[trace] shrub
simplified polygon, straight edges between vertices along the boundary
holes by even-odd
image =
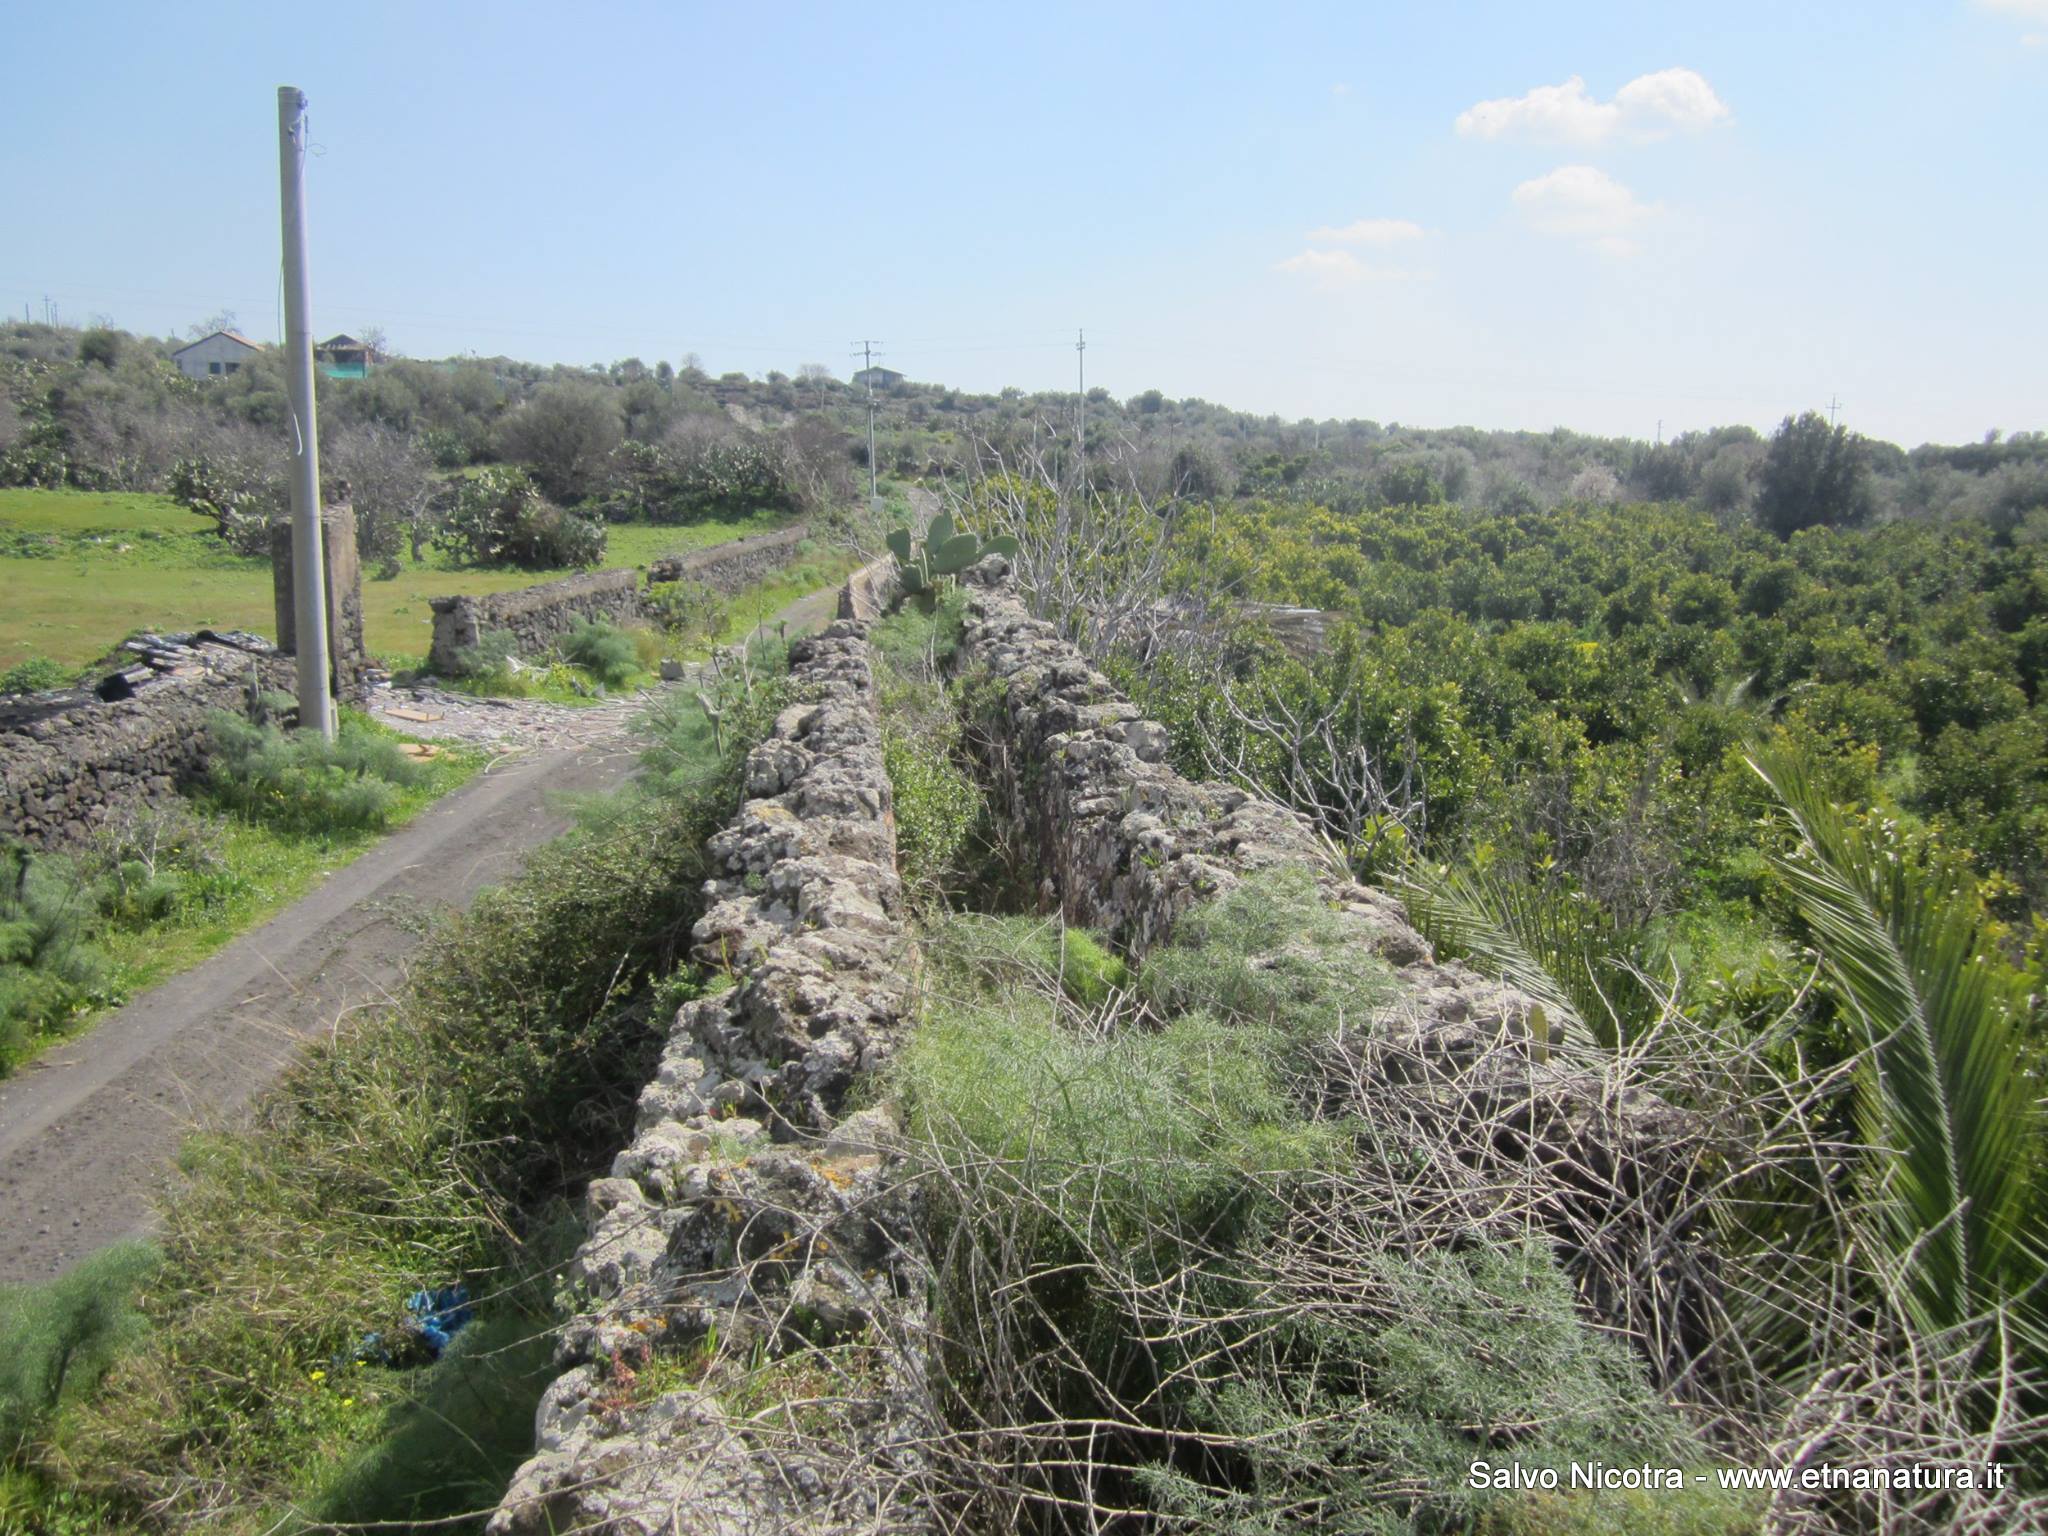
[[[545,385],[503,419],[498,436],[505,457],[526,467],[544,494],[562,502],[576,501],[599,490],[609,454],[620,444],[622,427],[616,391],[595,383],[565,382]]]
[[[224,901],[244,888],[246,882],[232,871],[222,853],[219,825],[199,819],[179,799],[160,804],[146,803],[114,810],[97,828],[83,862],[101,915],[117,923],[138,927],[164,918],[181,907]]]
[[[512,675],[512,662],[518,651],[518,638],[511,630],[493,629],[480,632],[476,645],[457,649],[455,656],[455,665],[458,676],[479,683],[510,679]],[[498,691],[486,688],[479,691]]]
[[[74,675],[72,670],[46,657],[31,656],[0,673],[0,694],[15,694],[62,688],[70,684]]]
[[[675,645],[680,647],[714,639],[725,630],[731,618],[731,599],[705,584],[688,581],[650,583],[645,594],[645,603],[650,616]]]
[[[1155,1011],[1132,1018],[1129,997],[1084,966],[1056,984],[1045,962],[1057,929],[1032,920],[954,919],[938,926],[924,947],[932,973],[921,1018],[897,1057],[919,1188],[927,1203],[940,1412],[956,1433],[935,1443],[945,1482],[987,1518],[1059,1529],[1074,1506],[1150,1509],[1170,1527],[1259,1535],[1293,1528],[1395,1533],[1617,1529],[1724,1534],[1755,1527],[1745,1501],[1689,1492],[1643,1508],[1603,1496],[1561,1498],[1539,1513],[1518,1495],[1468,1487],[1474,1459],[1562,1469],[1570,1461],[1697,1466],[1705,1449],[1655,1394],[1627,1348],[1580,1317],[1573,1281],[1518,1217],[1486,1226],[1467,1197],[1465,1223],[1411,1220],[1409,1198],[1438,1209],[1446,1194],[1419,1178],[1401,1125],[1322,1119],[1325,1095],[1302,1046],[1362,1017],[1386,982],[1379,961],[1345,956],[1310,883],[1297,874],[1252,882],[1183,918],[1175,943],[1147,958],[1135,988]]]
[[[613,456],[608,504],[615,519],[677,524],[717,518],[742,518],[763,513],[795,513],[803,507],[803,492],[782,444],[762,434],[728,426],[689,422],[675,427],[659,445],[626,444]]]
[[[238,555],[267,558],[270,548],[269,524],[288,514],[288,492],[282,469],[275,456],[252,445],[236,446],[232,438],[228,446],[177,460],[171,470],[167,489],[170,495],[195,513],[215,518],[218,536]]]
[[[509,566],[532,570],[595,565],[603,559],[606,542],[602,521],[566,512],[548,502],[528,475],[521,469],[489,468],[461,482],[452,507],[434,539],[435,544],[463,564],[486,567]]]
[[[1164,1014],[1201,1011],[1271,1030],[1291,1045],[1314,1044],[1340,1030],[1362,1028],[1392,988],[1387,964],[1355,943],[1356,933],[1323,903],[1308,871],[1283,868],[1244,882],[1219,899],[1190,911],[1177,926],[1173,944],[1151,954],[1139,977],[1143,994]]]
[[[65,1021],[93,1005],[105,975],[104,959],[89,940],[96,907],[92,891],[73,861],[61,855],[35,853],[0,844],[0,1077],[19,1061],[39,1034],[59,1029]]]
[[[344,720],[333,743],[312,732],[285,733],[274,726],[254,724],[221,710],[209,716],[210,749],[207,770],[208,793],[223,806],[290,832],[312,833],[384,827],[402,788],[418,781],[424,770],[401,752],[395,740],[358,721]]]
[[[64,1401],[77,1399],[95,1387],[119,1355],[136,1342],[145,1326],[134,1305],[136,1293],[161,1262],[161,1254],[152,1244],[124,1243],[88,1256],[57,1280],[44,1284],[0,1288],[0,1460],[16,1460]]]
[[[560,642],[564,658],[585,669],[605,687],[611,689],[623,688],[641,672],[638,648],[632,636],[618,627],[595,621],[584,621]]]

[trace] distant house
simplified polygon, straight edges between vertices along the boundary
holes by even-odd
[[[898,371],[878,366],[873,366],[856,371],[851,378],[856,387],[872,387],[876,389],[887,389],[904,382],[905,375]]]
[[[341,379],[359,379],[367,377],[371,365],[382,360],[373,347],[346,334],[339,334],[315,346],[315,364],[326,377]]]
[[[194,379],[231,375],[263,348],[234,330],[220,330],[173,351],[172,359],[181,372]]]

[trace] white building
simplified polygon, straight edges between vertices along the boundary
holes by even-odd
[[[195,341],[175,351],[171,357],[183,374],[195,379],[225,376],[236,372],[262,348],[233,330],[221,330]]]

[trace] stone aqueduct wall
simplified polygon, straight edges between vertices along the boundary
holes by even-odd
[[[721,872],[706,888],[713,904],[693,932],[693,958],[732,975],[731,990],[686,1005],[677,1016],[655,1080],[641,1093],[635,1137],[588,1193],[594,1227],[570,1268],[588,1303],[559,1352],[568,1369],[545,1393],[537,1418],[537,1452],[520,1470],[488,1529],[497,1536],[577,1530],[626,1533],[903,1529],[892,1446],[909,1437],[902,1405],[918,1396],[904,1380],[876,1382],[872,1401],[849,1403],[830,1445],[781,1446],[739,1433],[712,1393],[689,1385],[637,1403],[620,1379],[667,1332],[684,1345],[715,1330],[720,1358],[745,1361],[756,1347],[772,1358],[782,1343],[843,1341],[876,1321],[908,1319],[924,1290],[892,1233],[908,1223],[892,1180],[895,1122],[886,1107],[840,1117],[847,1085],[886,1057],[909,1010],[909,940],[901,919],[892,800],[883,762],[866,625],[842,621],[792,647],[792,702],[746,761],[747,802],[709,846]]]
[[[207,715],[218,708],[240,713],[245,708],[251,672],[262,690],[291,691],[295,678],[293,660],[272,650],[202,642],[190,649],[189,676],[166,677],[131,697],[107,703],[95,698],[0,733],[0,834],[46,850],[82,842],[115,810],[165,798],[203,767]]]
[[[444,674],[459,670],[459,652],[475,646],[483,632],[498,630],[511,632],[522,655],[547,651],[584,621],[635,622],[646,616],[639,572],[630,569],[590,572],[523,589],[484,596],[456,596],[431,599],[435,627],[427,666]],[[650,582],[691,580],[728,594],[750,585],[785,564],[810,531],[802,525],[656,561],[647,569]]]
[[[635,1138],[588,1194],[593,1226],[570,1271],[591,1302],[564,1338],[561,1375],[537,1415],[537,1454],[522,1468],[488,1528],[496,1536],[575,1530],[606,1533],[931,1530],[934,1515],[917,1501],[923,1274],[892,1104],[840,1117],[848,1084],[888,1056],[911,1010],[911,942],[902,920],[891,795],[882,757],[866,626],[889,596],[881,564],[849,580],[837,624],[793,650],[798,697],[748,759],[748,802],[710,846],[722,869],[692,940],[695,960],[732,971],[733,989],[680,1010],[655,1081],[642,1092]],[[1163,941],[1187,909],[1268,868],[1308,868],[1359,942],[1392,966],[1400,987],[1380,1026],[1433,1083],[1515,1104],[1518,1133],[1567,1157],[1639,1158],[1647,1171],[1683,1129],[1657,1101],[1609,1093],[1599,1076],[1527,1048],[1541,1015],[1529,997],[1455,963],[1439,964],[1394,900],[1354,883],[1294,814],[1223,786],[1192,783],[1164,764],[1169,737],[1000,583],[971,587],[957,664],[993,704],[996,806],[1044,870],[1041,902],[1141,953]],[[709,1392],[687,1385],[641,1403],[619,1385],[618,1363],[643,1359],[651,1339],[686,1343],[716,1328],[721,1356],[801,1340],[843,1341],[869,1329],[892,1341],[881,1380],[837,1389],[842,1431],[799,1449],[740,1432]]]

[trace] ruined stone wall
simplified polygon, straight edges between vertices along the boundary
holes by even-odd
[[[294,685],[293,663],[253,637],[239,637],[237,645],[195,636],[194,641],[151,654],[178,657],[179,665],[144,683],[134,695],[109,702],[93,697],[0,733],[0,834],[46,850],[84,841],[115,809],[167,798],[199,772],[204,762],[207,715],[217,709],[242,712],[253,670],[259,689],[289,692]]]
[[[903,1404],[916,1399],[899,1358],[842,1405],[829,1434],[798,1441],[744,1428],[716,1399],[724,1363],[776,1358],[784,1348],[846,1342],[886,1318],[899,1325],[924,1295],[897,1234],[909,1230],[893,1180],[895,1121],[887,1106],[841,1117],[847,1086],[887,1056],[909,1011],[908,948],[866,625],[842,621],[792,647],[791,701],[747,761],[745,806],[709,846],[721,873],[706,886],[712,904],[693,932],[693,958],[730,974],[731,989],[681,1008],[654,1080],[641,1094],[635,1138],[588,1192],[594,1225],[569,1272],[587,1300],[558,1357],[569,1368],[546,1392],[537,1417],[537,1454],[520,1470],[489,1528],[493,1533],[904,1529],[905,1470],[890,1447],[908,1440]],[[695,1384],[639,1401],[630,1384],[653,1350],[692,1348],[715,1333],[716,1355]]]
[[[517,652],[525,656],[546,652],[584,621],[635,623],[643,613],[638,570],[622,569],[590,572],[524,589],[482,596],[441,597],[430,600],[434,616],[433,641],[427,661],[430,670],[449,675],[460,670],[460,652],[475,647],[484,632],[507,631],[514,635]]]
[[[584,621],[636,624],[648,616],[638,570],[607,570],[589,572],[528,588],[483,596],[456,596],[431,599],[435,630],[427,664],[430,670],[449,675],[459,670],[459,653],[476,645],[483,632],[505,630],[515,637],[517,653],[528,657],[546,652]],[[692,581],[727,595],[741,590],[787,564],[810,530],[801,525],[767,534],[751,536],[687,554],[657,560],[646,570],[649,582]]]
[[[656,560],[648,569],[649,582],[692,581],[729,596],[761,580],[788,563],[811,532],[806,524],[769,533],[749,536],[690,553]]]
[[[1360,949],[1380,956],[1392,969],[1395,991],[1370,1033],[1370,1072],[1396,1076],[1457,1115],[1495,1126],[1579,1192],[1559,1206],[1559,1228],[1594,1229],[1606,1220],[1664,1221],[1683,1208],[1696,1129],[1685,1114],[1635,1088],[1619,1087],[1607,1053],[1566,1050],[1564,1032],[1533,997],[1456,962],[1439,962],[1394,898],[1358,884],[1299,816],[1228,786],[1190,782],[1165,764],[1169,733],[1130,703],[1052,625],[1032,618],[1014,591],[999,583],[969,586],[957,665],[971,674],[970,697],[979,701],[999,810],[1043,872],[1042,903],[1072,922],[1105,931],[1137,956],[1166,939],[1180,915],[1260,870],[1306,868]]]

